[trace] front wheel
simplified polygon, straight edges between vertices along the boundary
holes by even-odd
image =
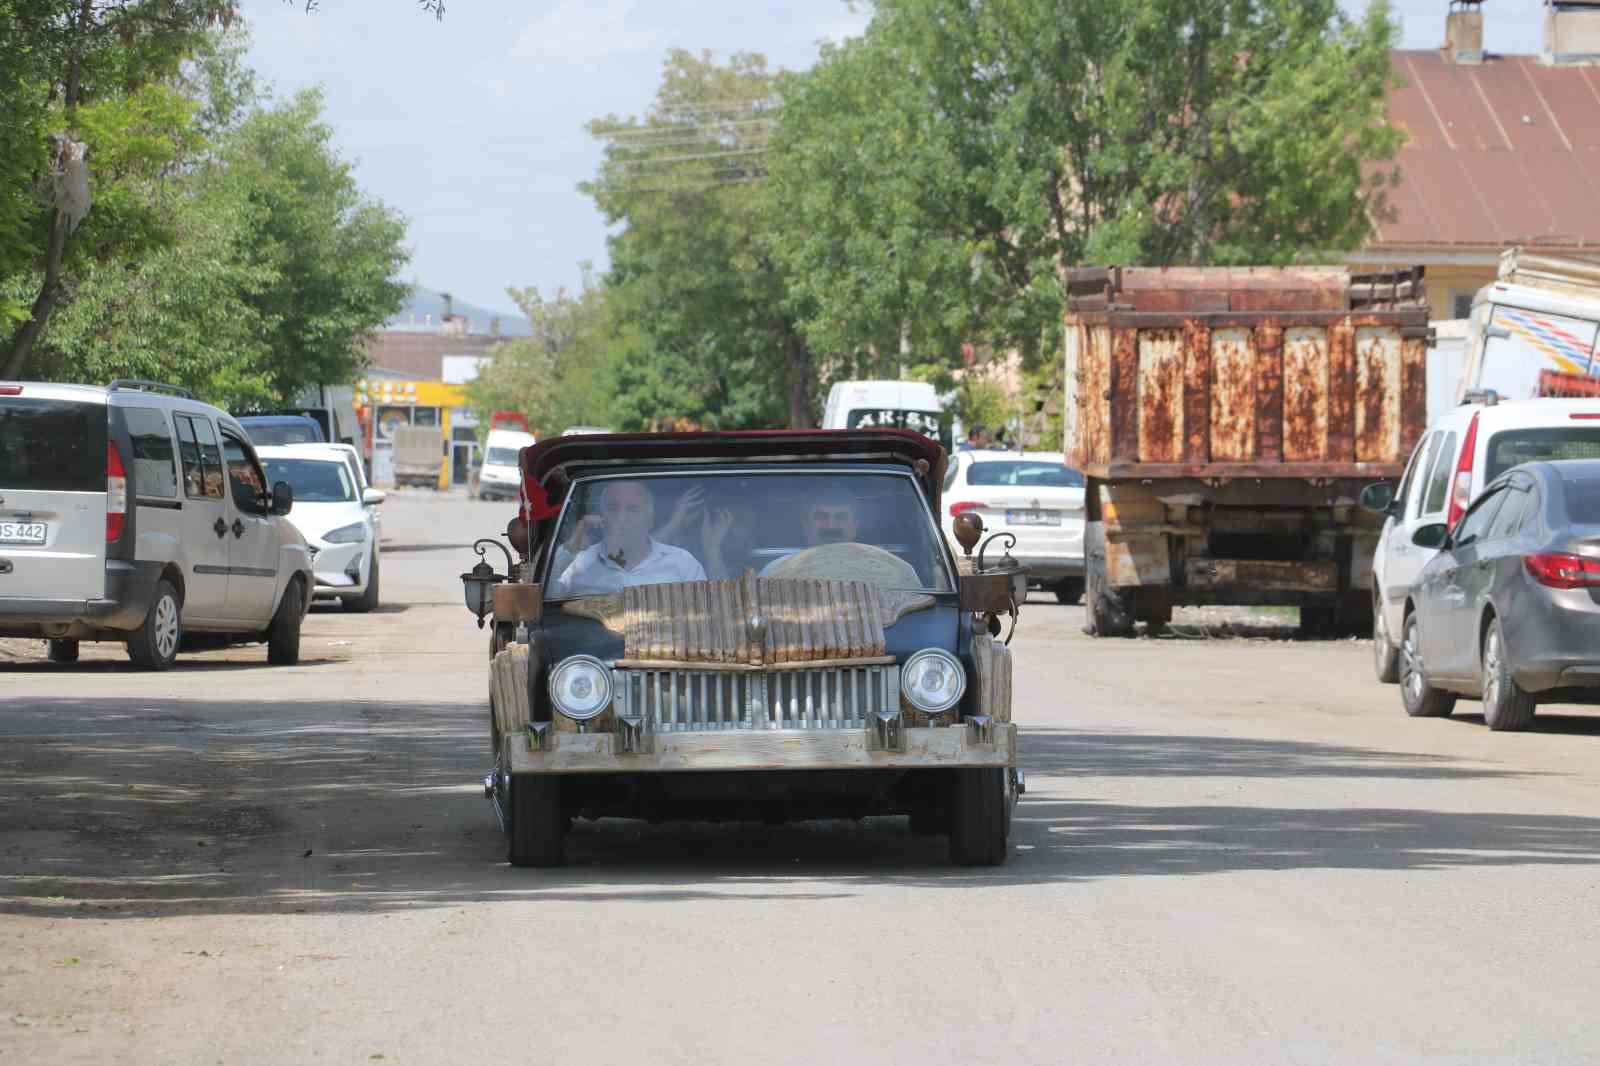
[[[950,852],[953,863],[965,866],[993,866],[1003,864],[1007,857],[1011,794],[1007,784],[1008,769],[1000,768],[956,769],[950,827]]]
[[[304,587],[300,579],[294,578],[286,587],[268,631],[268,662],[274,665],[294,665],[298,661],[300,645],[301,627],[305,612]]]
[[[377,607],[379,602],[379,555],[375,547],[370,563],[366,586],[361,594],[343,598],[342,603],[345,610],[357,613],[369,613]]]
[[[1517,731],[1527,729],[1533,722],[1537,711],[1534,697],[1520,688],[1512,675],[1505,651],[1505,646],[1499,618],[1491,618],[1484,640],[1482,655],[1482,700],[1485,722],[1493,731]]]
[[[154,597],[141,626],[129,635],[126,646],[130,659],[139,667],[152,670],[166,670],[175,661],[182,635],[181,607],[175,587],[168,580],[158,580]]]
[[[1399,680],[1399,651],[1390,639],[1385,613],[1381,604],[1374,604],[1373,638],[1374,670],[1377,681],[1383,684],[1396,684]]]
[[[1450,715],[1457,701],[1456,696],[1431,686],[1428,681],[1418,643],[1418,623],[1416,613],[1407,616],[1403,625],[1400,655],[1400,678],[1403,706],[1408,715],[1414,717],[1440,717]]]
[[[65,664],[76,663],[79,659],[80,648],[78,639],[49,639],[47,657],[50,662]]]
[[[1064,605],[1075,605],[1083,598],[1085,588],[1084,579],[1080,578],[1064,578],[1057,582],[1052,589],[1058,602]]]
[[[567,825],[562,805],[561,778],[548,776],[509,775],[510,809],[508,860],[513,866],[547,868],[565,865],[564,841]]]

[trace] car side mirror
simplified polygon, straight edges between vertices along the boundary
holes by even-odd
[[[1388,482],[1378,482],[1365,486],[1360,495],[1360,506],[1369,511],[1387,515],[1391,513],[1395,500],[1393,486]]]
[[[273,485],[270,510],[271,515],[280,516],[289,514],[293,504],[293,491],[288,482],[278,481]]]
[[[1432,523],[1419,527],[1412,535],[1413,544],[1419,547],[1430,549],[1442,549],[1448,546],[1449,538],[1449,527],[1443,523]]]
[[[386,493],[381,490],[368,488],[363,491],[362,500],[363,504],[369,506],[374,506],[382,504],[386,499]]]

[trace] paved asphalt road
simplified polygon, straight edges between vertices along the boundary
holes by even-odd
[[[978,872],[947,867],[942,840],[912,836],[898,818],[782,828],[579,824],[563,871],[514,870],[476,781],[486,768],[485,639],[461,605],[457,574],[475,560],[464,545],[503,524],[507,506],[401,494],[385,508],[384,609],[368,617],[315,609],[298,668],[267,668],[262,647],[189,656],[167,675],[134,673],[115,646],[91,648],[77,667],[0,660],[0,1063],[887,1062],[1570,1062],[1599,1059],[1600,905],[1600,715],[1546,714],[1533,734],[1490,735],[1470,704],[1454,720],[1406,720],[1396,690],[1372,683],[1366,643],[1300,643],[1271,636],[1094,642],[1080,634],[1080,609],[1030,603],[1018,636],[1017,716],[1029,782],[1006,867]]]

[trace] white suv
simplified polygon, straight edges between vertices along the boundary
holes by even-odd
[[[306,543],[285,517],[293,503],[288,485],[269,486],[249,438],[233,418],[172,386],[120,380],[107,387],[0,381],[0,635],[46,638],[52,662],[75,662],[81,640],[124,642],[134,663],[155,670],[171,666],[181,645],[265,641],[270,663],[294,664],[313,581]]]
[[[1541,399],[1495,402],[1491,395],[1486,402],[1465,404],[1442,415],[1423,437],[1412,454],[1397,493],[1390,493],[1387,483],[1368,487],[1362,502],[1388,515],[1373,560],[1374,634],[1375,673],[1382,683],[1398,682],[1406,603],[1412,586],[1435,550],[1416,546],[1411,537],[1420,526],[1443,522],[1452,526],[1487,484],[1513,466],[1529,461],[1577,458],[1600,458],[1600,399]]]

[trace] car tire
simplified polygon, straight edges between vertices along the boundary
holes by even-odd
[[[155,592],[145,618],[139,627],[129,635],[126,644],[128,654],[133,663],[140,668],[159,671],[169,668],[175,660],[182,638],[181,606],[176,589],[169,581],[162,579],[157,582]]]
[[[294,665],[298,662],[302,622],[305,614],[304,587],[302,580],[297,577],[292,579],[286,587],[268,630],[268,663],[275,665]]]
[[[1321,640],[1334,638],[1338,632],[1338,607],[1324,604],[1313,604],[1299,607],[1299,616],[1298,635],[1303,639],[1312,639]]]
[[[1084,579],[1079,578],[1066,578],[1057,582],[1053,587],[1053,591],[1058,602],[1064,605],[1075,605],[1082,600],[1085,589]]]
[[[377,607],[379,602],[380,571],[378,550],[374,548],[368,574],[367,582],[363,592],[359,595],[342,598],[342,603],[345,610],[357,613],[369,613]]]
[[[1092,522],[1086,526],[1086,564],[1085,595],[1089,614],[1087,632],[1097,637],[1126,637],[1134,635],[1134,618],[1127,599],[1109,584],[1105,555],[1104,527],[1102,523]]]
[[[1505,652],[1505,642],[1498,617],[1491,617],[1484,638],[1481,659],[1483,684],[1482,701],[1485,723],[1493,731],[1517,731],[1527,729],[1534,721],[1537,703],[1534,697],[1520,688],[1513,677]]]
[[[949,830],[951,862],[964,866],[996,866],[1004,863],[1008,853],[1007,842],[1010,816],[1005,768],[977,768],[954,770],[953,806]]]
[[[52,663],[69,664],[78,662],[80,653],[80,642],[75,639],[48,639],[47,659]]]
[[[564,842],[567,824],[562,805],[562,781],[558,776],[510,775],[510,814],[508,859],[512,866],[543,868],[559,867],[565,864]]]
[[[1400,657],[1400,684],[1403,707],[1410,717],[1442,717],[1451,714],[1457,701],[1457,696],[1432,687],[1427,680],[1424,663],[1417,649],[1417,615],[1411,612],[1403,623]]]
[[[1380,604],[1374,604],[1373,634],[1374,670],[1376,680],[1382,684],[1397,684],[1399,680],[1399,650],[1390,639],[1385,614]]]

